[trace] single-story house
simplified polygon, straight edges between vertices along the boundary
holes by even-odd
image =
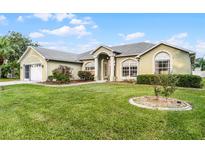
[[[113,46],[108,46],[102,45],[90,51],[81,54],[77,54],[42,48],[40,47],[28,47],[24,54],[23,54],[19,60],[20,66],[20,76],[21,80],[46,81],[49,75],[52,75],[52,71],[60,65],[64,65],[70,67],[72,70],[72,79],[78,79],[78,71],[82,70],[85,71],[91,71],[94,75],[96,80],[103,80],[116,81],[129,80],[136,79],[136,76],[142,74],[162,74],[166,73],[181,74],[192,74],[192,65],[194,61],[195,57],[195,53],[193,51],[179,47],[174,46],[166,43],[161,43],[155,44],[144,42],[128,44],[123,45]]]

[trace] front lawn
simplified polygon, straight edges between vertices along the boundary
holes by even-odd
[[[0,78],[0,82],[5,82],[18,80],[20,79],[7,78]]]
[[[205,78],[202,78],[203,88],[205,88]]]
[[[170,111],[160,111],[144,109],[139,108],[128,103],[128,99],[134,96],[153,95],[152,87],[144,85],[136,85],[121,83],[105,83],[103,84],[94,84],[71,87],[58,88],[54,88],[35,85],[18,85],[5,87],[4,91],[0,91],[0,139],[205,139],[205,90],[184,89],[180,89],[176,91],[173,97],[193,103],[193,111],[184,111],[180,112]]]

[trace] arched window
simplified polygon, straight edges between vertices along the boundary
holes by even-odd
[[[170,73],[170,57],[168,53],[164,52],[162,52],[158,53],[155,57],[155,73],[158,74],[166,74]]]
[[[136,77],[137,75],[137,61],[133,60],[127,60],[123,62],[122,65],[122,76],[125,77]]]
[[[94,71],[95,67],[94,68],[94,63],[92,62],[88,62],[85,66],[85,70],[88,71]]]

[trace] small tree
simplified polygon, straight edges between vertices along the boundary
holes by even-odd
[[[178,80],[176,76],[169,74],[167,75],[161,75],[159,79],[160,79],[159,81],[161,86],[163,90],[162,89],[161,93],[165,98],[166,96],[166,99],[174,93],[176,89],[176,85]]]
[[[159,84],[159,76],[155,76],[154,78],[149,78],[150,81],[149,81],[151,85],[152,85],[154,89],[154,93],[156,97],[156,99],[158,99],[161,92],[161,88]]]
[[[155,95],[158,100],[159,95],[161,95],[165,97],[166,97],[166,99],[173,94],[176,89],[176,85],[178,80],[176,76],[169,74],[167,75],[158,75],[151,81],[150,82],[153,86]]]

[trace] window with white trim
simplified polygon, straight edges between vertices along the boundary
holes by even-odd
[[[92,62],[90,62],[86,64],[85,67],[85,71],[94,71],[95,67],[94,68],[94,63]]]
[[[122,65],[122,76],[125,77],[136,77],[137,75],[137,61],[133,60],[127,60],[123,62]]]
[[[158,53],[155,57],[155,74],[169,74],[170,72],[170,57],[168,53],[164,52],[162,52]]]

